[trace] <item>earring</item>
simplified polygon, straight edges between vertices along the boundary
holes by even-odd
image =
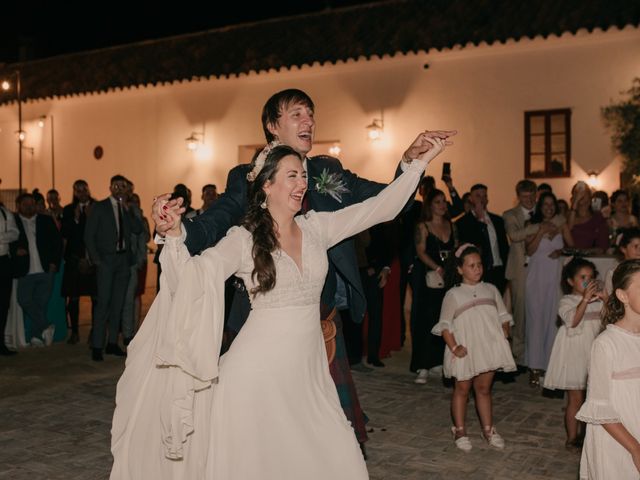
[[[260,204],[260,207],[263,209],[267,209],[268,205],[267,203],[268,197],[269,196],[266,196],[264,201]]]

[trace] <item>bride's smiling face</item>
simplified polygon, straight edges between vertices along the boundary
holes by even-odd
[[[267,204],[270,211],[275,212],[288,212],[294,214],[301,210],[302,204],[302,200],[307,188],[307,174],[303,167],[303,162],[298,158],[292,155],[287,155],[280,160],[276,173],[272,181],[267,181],[263,188],[268,197]]]

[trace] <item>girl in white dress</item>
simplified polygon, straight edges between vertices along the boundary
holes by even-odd
[[[624,229],[616,236],[616,246],[622,256],[622,260],[640,259],[640,228],[634,227]],[[612,277],[615,270],[615,266],[607,272],[605,276],[605,288],[607,295],[611,295],[613,291],[612,282]]]
[[[165,209],[171,225],[162,254],[162,288],[134,341],[130,345],[125,371],[118,384],[112,432],[113,480],[367,480],[366,466],[353,430],[343,412],[330,373],[320,321],[320,296],[328,269],[327,248],[375,224],[394,219],[415,190],[428,161],[442,151],[446,142],[423,133],[407,152],[423,158],[405,163],[405,172],[377,196],[335,212],[312,212],[297,216],[307,187],[306,174],[300,154],[285,145],[266,150],[256,159],[251,172],[247,215],[241,227],[233,227],[217,245],[192,258],[180,237],[182,224],[176,211]],[[241,276],[251,295],[252,311],[228,352],[218,361],[224,314],[224,280],[233,274]]]
[[[452,263],[456,271],[450,271],[448,277],[456,276],[451,283],[457,284],[445,294],[439,321],[432,330],[433,334],[442,336],[447,345],[444,356],[443,371],[446,378],[455,377],[455,384],[451,402],[451,409],[454,425],[451,429],[456,447],[464,451],[471,451],[472,445],[466,432],[465,419],[469,393],[473,386],[476,405],[485,438],[489,445],[500,449],[504,448],[505,442],[493,426],[491,388],[495,370],[515,371],[516,368],[507,339],[513,322],[512,317],[507,311],[499,291],[494,285],[482,282],[483,268],[479,248],[467,243],[457,248]]]
[[[638,480],[640,476],[640,260],[628,260],[621,263],[616,269],[613,276],[613,294],[608,298],[603,317],[606,330],[593,342],[589,371],[589,382],[587,399],[576,417],[587,424],[586,434],[580,467],[580,478],[592,480]]]
[[[574,258],[563,267],[562,280],[562,287],[565,294],[560,301],[558,314],[563,323],[557,333],[553,346],[544,382],[544,388],[567,390],[567,404],[565,412],[566,447],[572,449],[580,447],[579,426],[575,416],[584,401],[587,382],[587,375],[590,351],[592,343],[601,330],[600,315],[603,306],[602,299],[604,293],[596,280],[597,272],[594,264],[583,258]]]

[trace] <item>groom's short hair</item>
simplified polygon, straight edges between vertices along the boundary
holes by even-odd
[[[265,135],[266,141],[271,143],[275,138],[268,128],[269,124],[275,125],[280,117],[283,109],[292,104],[302,104],[314,111],[315,107],[313,102],[307,94],[301,90],[297,89],[287,89],[276,93],[269,98],[263,107],[262,116],[262,124]]]

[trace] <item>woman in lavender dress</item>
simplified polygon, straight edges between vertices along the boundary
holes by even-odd
[[[529,236],[526,240],[527,255],[530,256],[527,273],[526,284],[525,310],[526,326],[525,361],[530,370],[530,386],[539,387],[539,377],[546,368],[557,331],[556,321],[560,291],[558,282],[562,268],[560,253],[564,245],[573,246],[573,240],[566,224],[559,228],[553,220],[558,213],[556,197],[550,192],[544,192],[539,199],[531,223],[540,225],[536,234]]]

